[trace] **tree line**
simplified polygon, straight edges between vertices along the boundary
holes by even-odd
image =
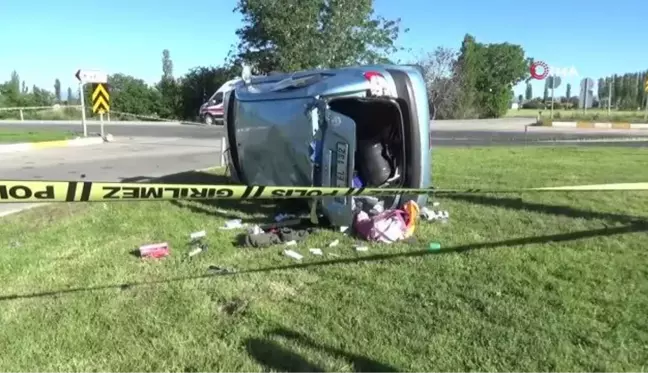
[[[611,109],[628,111],[635,110],[640,110],[645,107],[647,94],[645,90],[646,79],[648,78],[648,70],[641,72],[618,74],[599,78],[596,83],[596,92],[593,102],[593,107],[608,108],[608,102]],[[550,86],[546,80],[542,96],[534,96],[532,87],[530,83],[526,84],[525,94],[518,96],[517,100],[522,107],[535,109],[544,108],[551,104]],[[571,84],[567,84],[563,87],[559,87],[560,91],[554,92],[555,98],[554,106],[559,109],[563,108],[568,109],[577,108],[579,103],[580,87],[576,87],[573,91]]]
[[[373,0],[238,0],[235,10],[242,14],[243,24],[236,32],[239,41],[220,65],[206,67],[198,66],[181,76],[175,76],[170,50],[162,51],[160,80],[152,86],[138,78],[122,73],[109,75],[111,110],[141,115],[190,120],[196,118],[200,105],[226,81],[240,75],[242,64],[253,66],[255,75],[318,68],[333,68],[357,64],[398,63],[392,56],[404,49],[398,45],[398,37],[409,30],[402,28],[400,19],[387,19],[373,14]],[[420,66],[426,80],[432,116],[439,119],[458,118],[492,118],[504,115],[514,100],[513,87],[529,77],[529,66],[533,59],[526,56],[522,46],[508,43],[481,43],[472,35],[466,35],[456,48],[438,48],[408,62]],[[27,88],[17,72],[13,72],[9,81],[0,85],[0,106],[45,106],[57,103],[73,105],[80,103],[70,87],[66,94],[63,98],[60,82],[57,78],[51,91],[38,87]],[[643,89],[638,90],[638,75],[627,74],[612,80],[604,77],[599,87],[613,84],[613,102],[620,107],[637,106],[643,97]],[[526,100],[533,99],[532,89],[527,85]],[[571,87],[567,86],[565,97],[569,100],[571,96]],[[88,103],[92,93],[85,91]]]

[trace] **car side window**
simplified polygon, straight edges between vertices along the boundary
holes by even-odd
[[[220,92],[214,96],[213,100],[213,104],[216,105],[221,104],[223,101],[223,94],[224,93]]]

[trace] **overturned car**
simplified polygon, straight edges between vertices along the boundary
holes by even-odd
[[[423,77],[418,68],[413,66],[376,65],[350,67],[327,70],[316,70],[249,78],[239,82],[224,98],[224,121],[227,143],[226,158],[231,176],[239,183],[250,185],[289,186],[428,188],[430,181],[429,130],[430,116],[426,89]],[[332,225],[350,227],[358,202],[377,203],[358,197],[320,197],[318,210]],[[381,198],[384,208],[397,208],[411,199],[424,206],[427,195],[394,195]]]

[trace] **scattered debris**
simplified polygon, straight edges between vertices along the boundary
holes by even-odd
[[[191,251],[188,254],[188,259],[203,252],[208,250],[208,245],[202,241],[206,236],[206,231],[202,231],[194,232],[190,234],[190,244],[192,247]]]
[[[406,229],[404,233],[404,238],[408,238],[412,236],[416,227],[416,222],[420,214],[420,208],[416,202],[410,200],[404,204],[403,209],[406,214]]]
[[[441,244],[437,242],[431,242],[429,245],[428,249],[431,251],[437,251],[441,249]]]
[[[277,214],[274,219],[275,219],[276,222],[281,222],[285,220],[292,219],[296,218],[296,215],[292,214],[287,214],[279,213],[281,214]]]
[[[288,241],[284,243],[286,246],[290,246],[297,245],[297,241],[293,240],[289,241]]]
[[[222,274],[235,273],[236,271],[228,268],[211,265],[210,265],[207,270],[208,273],[213,274]]]
[[[248,229],[248,233],[251,234],[262,234],[266,232],[258,225],[254,225],[254,226]]]
[[[206,231],[203,230],[203,231],[194,232],[190,234],[190,240],[192,241],[196,241],[201,239],[205,237],[206,235]]]
[[[373,205],[369,212],[370,215],[377,215],[385,211],[384,206],[384,201],[379,201],[379,202]]]
[[[310,250],[309,248],[309,252],[314,255],[322,256],[323,255],[323,251],[321,249],[317,248],[311,248]]]
[[[343,233],[347,232],[349,228],[348,226],[340,226],[339,229],[340,232]]]
[[[256,248],[262,248],[271,246],[276,245],[281,243],[281,239],[277,234],[271,233],[261,233],[257,234],[246,234],[244,238],[243,237],[243,242],[244,246]]]
[[[302,241],[309,236],[313,229],[295,229],[284,227],[279,230],[279,236],[283,242],[294,241]]]
[[[437,207],[440,206],[440,203],[436,201],[435,200],[432,204],[433,207]]]
[[[387,243],[391,243],[406,238],[406,234],[408,229],[406,221],[406,215],[405,211],[393,209],[394,210],[387,210],[380,214],[370,217],[365,211],[360,211],[356,216],[354,227],[357,233],[363,238],[369,241],[374,241]]]
[[[222,229],[227,230],[244,228],[245,224],[242,223],[242,219],[233,219],[225,222],[224,226],[219,229]]]
[[[364,252],[368,251],[369,248],[366,246],[357,245],[354,247],[355,251],[360,252]]]
[[[167,242],[162,242],[164,243],[159,243],[140,246],[139,249],[140,257],[145,258],[160,258],[168,256],[170,254],[169,247]]]
[[[192,257],[205,251],[207,251],[208,247],[206,244],[201,243],[197,245],[188,253],[188,257]]]
[[[339,244],[339,240],[335,239],[337,240],[332,241],[328,246],[330,247],[334,247],[338,245]]]
[[[284,250],[283,253],[284,255],[294,259],[296,260],[300,260],[304,257],[300,254],[292,250]]]
[[[442,223],[446,223],[449,218],[449,212],[444,210],[442,211],[436,211],[426,208],[428,207],[424,207],[421,209],[420,216],[425,220],[430,221],[434,221],[438,220],[442,222]]]

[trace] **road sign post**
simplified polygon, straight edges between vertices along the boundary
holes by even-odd
[[[646,96],[645,101],[646,101],[645,105],[645,109],[644,120],[648,120],[648,76],[647,74],[644,86],[645,96]]]
[[[581,80],[580,85],[579,106],[582,106],[584,112],[586,112],[587,108],[592,106],[593,96],[592,90],[594,85],[594,81],[590,78],[586,78]]]
[[[81,106],[81,111],[83,134],[84,137],[87,137],[87,130],[86,115],[85,100],[84,85],[81,81],[79,84],[79,94]]]
[[[103,113],[100,113],[100,131],[102,139],[104,136],[105,138],[104,133],[104,122]]]
[[[104,127],[103,114],[110,112],[110,97],[108,85],[104,83],[96,83],[94,87],[92,95],[92,107],[93,113],[100,115],[101,136],[104,137]]]
[[[83,129],[84,137],[87,137],[86,108],[85,105],[85,94],[84,89],[86,83],[107,83],[107,75],[105,72],[98,70],[88,70],[80,69],[76,72],[75,76],[79,81],[79,93],[81,106],[82,116],[82,125]]]

